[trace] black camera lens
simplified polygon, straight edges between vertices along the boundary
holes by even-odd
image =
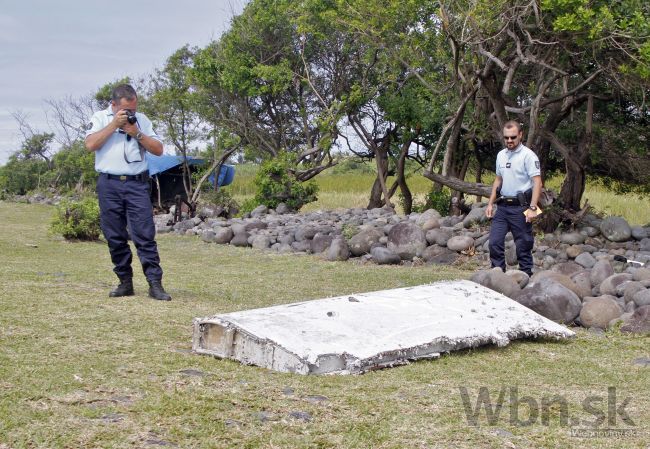
[[[137,122],[137,118],[134,112],[129,110],[126,110],[127,119],[128,123],[133,124],[134,124]]]

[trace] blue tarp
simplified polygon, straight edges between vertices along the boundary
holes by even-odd
[[[164,155],[160,156],[156,156],[149,154],[146,155],[150,174],[152,176],[166,171],[182,164],[183,160],[183,156]],[[235,170],[233,166],[224,164],[221,168],[218,179],[219,183],[219,186],[225,186],[231,184],[234,178]],[[205,160],[200,158],[188,157],[187,160],[190,166],[205,164]],[[214,185],[214,173],[209,177],[209,181]]]

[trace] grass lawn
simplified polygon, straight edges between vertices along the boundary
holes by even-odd
[[[650,356],[650,338],[624,336],[615,331],[601,335],[579,330],[577,338],[569,342],[519,341],[505,348],[489,347],[447,354],[440,359],[354,376],[301,376],[281,373],[191,354],[191,318],[313,298],[421,284],[435,280],[469,277],[469,272],[449,267],[385,267],[326,262],[311,256],[274,255],[253,250],[205,244],[197,238],[163,235],[158,238],[167,288],[175,300],[160,304],[146,297],[145,283],[137,262],[136,297],[109,299],[106,292],[115,284],[105,243],[69,243],[47,233],[51,207],[0,202],[0,448],[349,448],[630,447],[647,448],[650,435],[650,368],[633,361]],[[467,400],[474,409],[480,389],[486,387],[495,406],[501,389],[506,393],[500,415],[491,423],[482,409],[476,426],[468,425],[461,388],[467,388]],[[560,422],[560,411],[565,408],[571,419],[594,421],[600,414],[605,421],[602,427],[632,430],[625,436],[572,437],[571,426]],[[611,408],[613,423],[607,424],[608,387],[615,387],[617,408],[622,406],[635,425],[628,424]],[[559,399],[537,417],[529,415],[544,398]]]

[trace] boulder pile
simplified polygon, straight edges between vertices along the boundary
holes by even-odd
[[[451,264],[459,262],[474,263],[479,268],[489,268],[489,224],[484,214],[485,205],[478,204],[465,216],[442,216],[434,209],[401,217],[389,209],[352,209],[292,214],[283,204],[274,210],[261,205],[245,217],[228,219],[217,216],[219,211],[209,208],[202,208],[196,217],[172,224],[172,214],[155,216],[157,232],[199,236],[206,243],[234,245],[284,253],[312,253],[332,261],[353,259],[363,263],[390,264]],[[472,275],[472,280],[502,293],[552,320],[603,329],[622,322],[621,331],[650,332],[650,267],[650,234],[650,227],[631,226],[621,217],[600,218],[588,214],[576,229],[538,236],[533,251],[535,266],[534,274],[530,280],[525,273],[512,269],[504,273],[497,269],[484,269]],[[517,265],[513,236],[506,236],[506,262],[513,267]]]

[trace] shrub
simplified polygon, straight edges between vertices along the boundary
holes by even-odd
[[[431,190],[427,195],[424,202],[422,203],[414,201],[412,205],[412,211],[415,212],[421,213],[429,209],[434,209],[444,216],[448,214],[451,203],[451,195],[447,189],[443,188],[441,191]],[[403,198],[400,197],[400,202],[403,202]]]
[[[226,211],[239,211],[241,208],[237,201],[233,198],[229,191],[223,188],[220,188],[216,191],[212,189],[201,194],[201,198],[200,203],[206,205],[216,206],[221,207]]]
[[[291,171],[296,169],[295,155],[290,153],[281,152],[278,156],[263,163],[255,178],[256,192],[255,201],[258,205],[263,204],[270,208],[276,208],[279,203],[284,202],[287,206],[293,210],[299,210],[303,205],[317,200],[316,194],[318,190],[318,186],[313,182],[303,183],[296,179]],[[246,205],[241,208],[244,210]]]
[[[53,233],[59,234],[68,240],[98,240],[100,235],[100,218],[99,207],[97,199],[93,197],[87,197],[79,201],[64,200],[57,206],[50,228]]]

